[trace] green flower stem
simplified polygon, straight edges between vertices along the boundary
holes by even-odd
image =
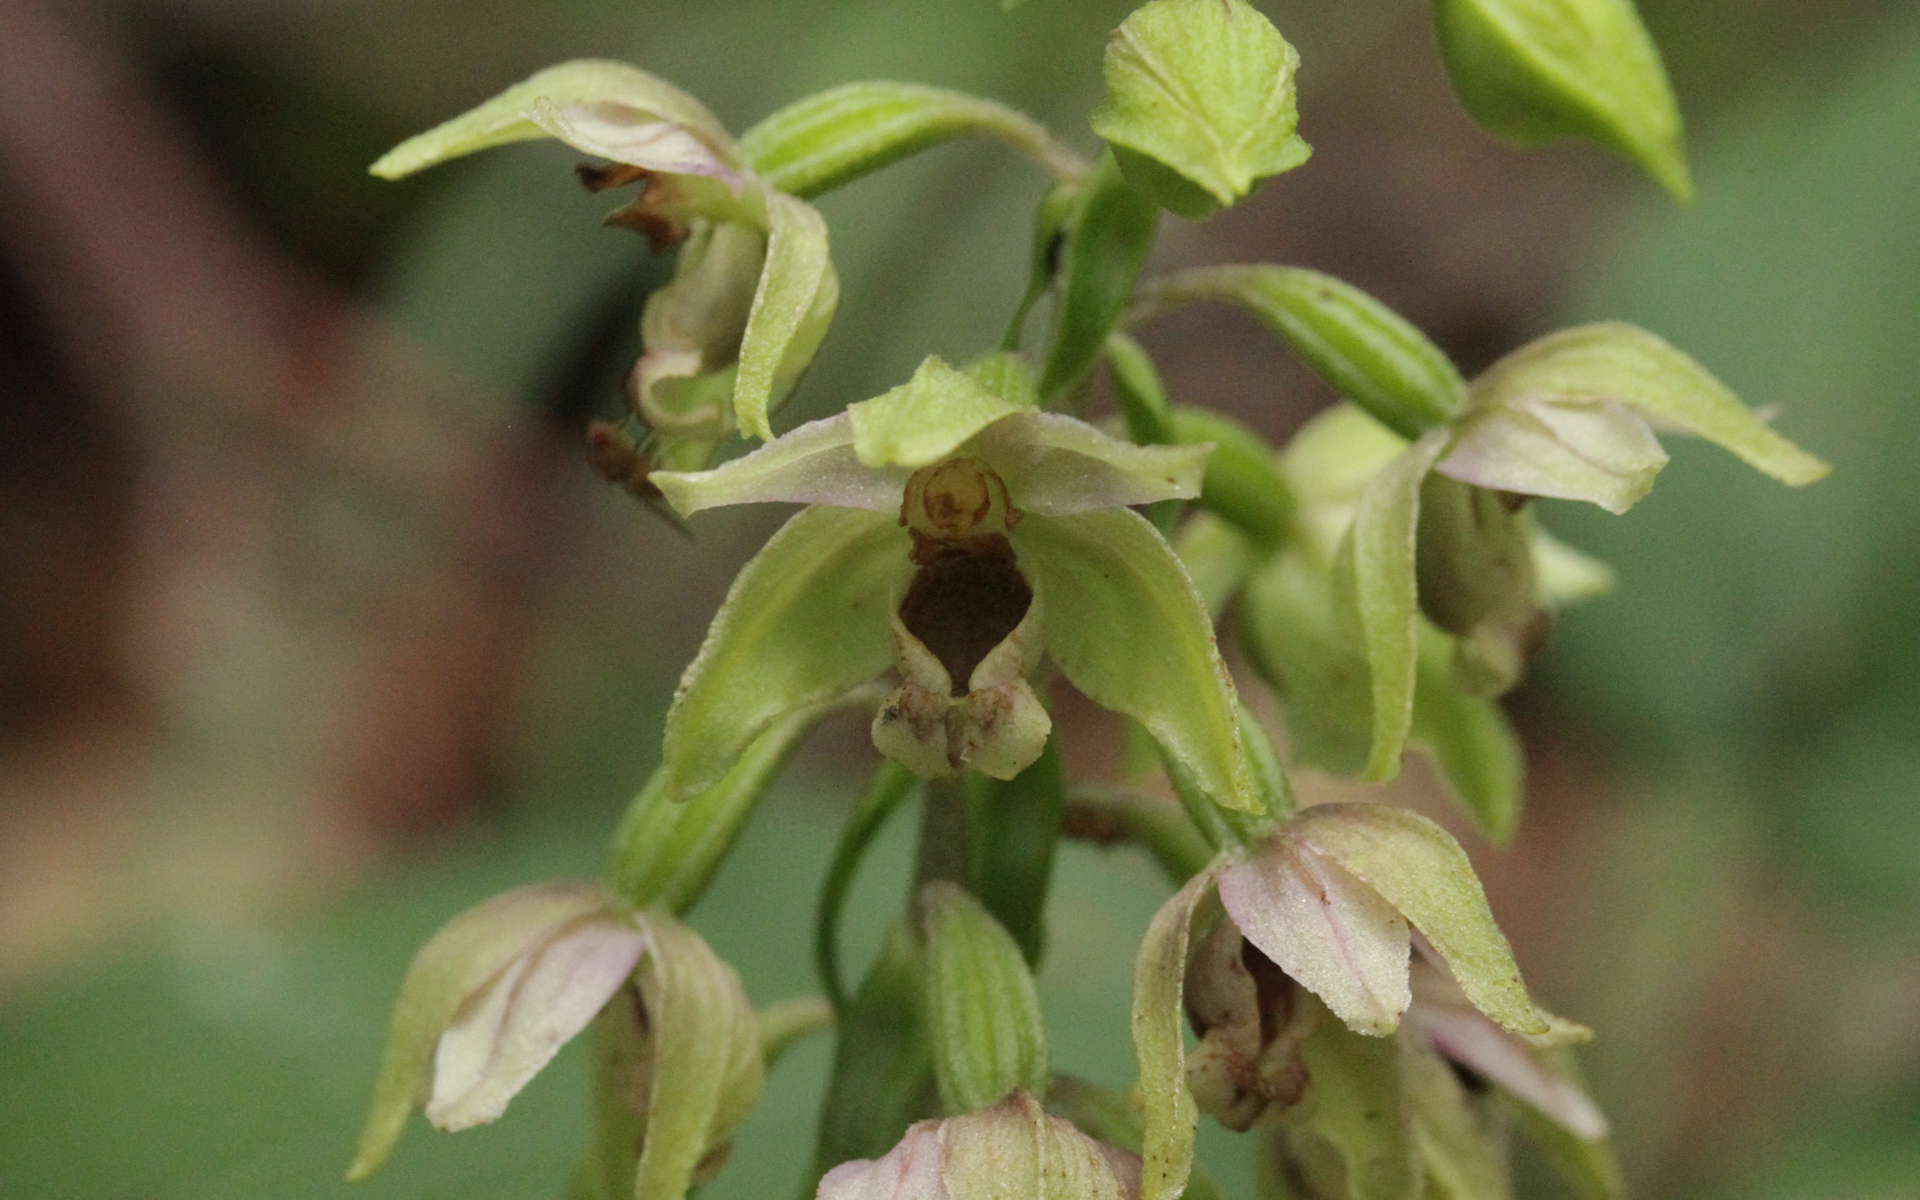
[[[1092,785],[1070,790],[1065,820],[1066,836],[1102,844],[1131,843],[1142,847],[1175,885],[1183,884],[1206,866],[1215,850],[1182,807],[1156,796],[1126,788]]]
[[[808,995],[775,1002],[760,1010],[757,1016],[763,1059],[769,1069],[791,1048],[807,1038],[831,1029],[835,1022],[835,1008],[827,998],[817,995]]]
[[[972,864],[968,843],[967,799],[962,783],[955,781],[938,781],[927,785],[916,853],[915,871],[910,894],[917,895],[926,884],[939,880],[950,881],[964,888],[972,882]]]
[[[879,767],[848,821],[829,867],[816,912],[814,951],[816,968],[829,1003],[835,1012],[844,1013],[849,998],[841,981],[839,963],[839,925],[844,902],[862,858],[882,826],[895,809],[918,789],[919,781],[906,768],[887,760]]]
[[[1169,756],[1162,753],[1162,766],[1193,823],[1208,843],[1216,850],[1243,848],[1267,832],[1273,824],[1272,818],[1229,809],[1215,803],[1199,785],[1190,771]]]
[[[1012,780],[1002,781],[972,773],[966,778],[969,887],[1019,945],[1029,966],[1038,966],[1044,935],[1044,909],[1066,802],[1066,784],[1057,730],[1037,760]]]

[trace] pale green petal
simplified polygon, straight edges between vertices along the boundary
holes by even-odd
[[[1094,131],[1113,145],[1130,182],[1170,210],[1197,219],[1246,195],[1258,180],[1300,165],[1311,152],[1297,134],[1295,78],[1300,56],[1261,13],[1241,0],[1154,0],[1132,13],[1110,39],[1104,59],[1105,101],[1090,118]]]
[[[1523,395],[1503,404],[1476,410],[1458,424],[1456,438],[1434,469],[1452,478],[1490,490],[1590,502],[1618,515],[1645,496],[1668,459],[1644,419],[1617,401],[1598,399],[1572,401]]]
[[[871,467],[899,466],[913,469],[942,460],[989,425],[1005,416],[1030,410],[934,356],[927,357],[910,380],[873,399],[850,405],[847,411],[852,427],[854,449],[859,461]]]
[[[1446,444],[1447,430],[1434,430],[1415,443],[1377,474],[1361,496],[1349,537],[1353,586],[1371,678],[1373,721],[1372,747],[1362,777],[1374,781],[1390,780],[1399,772],[1400,756],[1411,726],[1418,654],[1418,624],[1415,541],[1421,483]]]
[[[1049,1073],[1046,1030],[1033,980],[1020,947],[978,900],[955,884],[938,880],[921,891],[919,900],[926,943],[928,1021],[936,1079],[943,1107],[952,1116],[995,1105],[1016,1088],[1044,1096]]]
[[[722,125],[698,100],[652,75],[624,63],[602,60],[577,60],[547,68],[466,113],[402,143],[373,164],[372,173],[383,178],[399,178],[441,162],[493,146],[549,135],[533,119],[536,105],[612,104],[683,130],[717,162],[731,163],[731,142]]]
[[[980,433],[976,451],[1004,480],[1013,506],[1025,513],[1058,517],[1091,509],[1129,506],[1199,496],[1209,454],[1209,446],[1142,446],[1114,438],[1085,422],[1062,414],[1027,412],[1000,418]]]
[[[741,342],[734,398],[735,414],[742,432],[772,441],[769,413],[811,359],[830,323],[838,296],[838,282],[830,261],[827,228],[819,213],[807,203],[779,193],[768,194],[769,236],[766,260]]]
[[[681,1200],[696,1180],[696,1169],[711,1150],[725,1144],[745,1119],[759,1093],[764,1072],[757,1018],[735,971],[716,956],[699,935],[663,913],[651,912],[642,918],[652,946],[638,973],[638,984],[650,1038],[650,1095],[645,1141],[634,1186],[635,1200]]]
[[[685,673],[666,721],[663,754],[667,793],[676,800],[690,798],[717,783],[758,735],[786,713],[829,700],[890,666],[895,653],[887,622],[888,606],[911,572],[909,537],[892,516],[852,509],[815,507],[803,510],[778,531],[738,575],[697,656]]]
[[[1503,358],[1472,384],[1471,403],[1474,408],[1511,404],[1525,397],[1578,401],[1608,398],[1634,409],[1661,427],[1669,427],[1713,441],[1763,472],[1795,487],[1814,482],[1828,473],[1831,467],[1774,432],[1697,362],[1652,333],[1624,323],[1608,322],[1577,327],[1548,335]]]
[[[763,502],[794,502],[854,508],[898,514],[910,469],[894,466],[867,467],[855,455],[853,426],[847,412],[804,424],[745,455],[706,472],[655,471],[648,477],[682,516],[724,505]]]
[[[437,1041],[463,1003],[553,929],[607,908],[605,893],[586,883],[533,884],[498,895],[454,917],[416,952],[402,981],[389,1029],[374,1094],[347,1178],[355,1181],[367,1178],[384,1162],[401,1136],[409,1111],[425,1102],[431,1083],[431,1064]]]
[[[1550,1027],[1529,998],[1506,939],[1495,924],[1479,882],[1464,852],[1449,834],[1428,819],[1406,810],[1383,805],[1338,803],[1304,809],[1288,827],[1288,833],[1372,886],[1419,930],[1450,969],[1470,1002],[1509,1031],[1526,1034],[1545,1033]]]
[[[1097,704],[1138,720],[1217,804],[1246,812],[1260,812],[1259,792],[1239,732],[1234,688],[1218,652],[1206,606],[1170,548],[1146,520],[1128,510],[1095,510],[1059,518],[1028,516],[1010,534],[1021,565],[1047,600],[1044,636],[1047,652],[1079,690]]]
[[[1000,104],[963,93],[916,84],[887,81],[861,81],[806,96],[764,119],[740,137],[740,154],[773,188],[805,198],[829,191],[939,142],[968,135],[991,136],[1029,157],[1060,178],[1073,178],[1086,169],[1072,152],[1053,140],[1042,126],[1024,114]]]
[[[711,150],[703,140],[681,125],[656,118],[651,112],[612,102],[561,104],[543,97],[533,101],[527,119],[547,134],[583,152],[666,175],[702,176],[721,181],[736,198],[749,191],[749,178]],[[711,202],[722,210],[757,217],[761,207],[758,197],[746,199],[744,209],[737,210],[716,195]]]
[[[1189,943],[1196,911],[1213,896],[1216,867],[1210,867],[1194,877],[1159,909],[1143,938],[1135,961],[1131,1027],[1139,1068],[1139,1087],[1146,1125],[1141,1150],[1143,1165],[1140,1200],[1178,1200],[1192,1167],[1198,1110],[1187,1084],[1185,1058],[1185,1016],[1183,998]]]

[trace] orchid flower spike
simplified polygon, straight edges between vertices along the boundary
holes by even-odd
[[[736,974],[693,932],[663,913],[629,913],[591,884],[551,883],[526,886],[496,896],[455,917],[418,950],[401,985],[374,1094],[348,1178],[365,1180],[390,1156],[414,1107],[444,1131],[492,1122],[565,1043],[598,1017],[617,1053],[603,1056],[625,1065],[629,1079],[608,1081],[606,1091],[620,1099],[635,1136],[626,1140],[621,1189],[659,1200],[678,1200],[741,1124],[761,1088],[762,1062],[757,1022]]]
[[[828,419],[804,425],[750,454],[704,473],[656,472],[652,481],[683,515],[726,504],[768,501],[808,502],[742,570],[684,678],[667,719],[663,757],[669,795],[691,797],[721,778],[758,734],[783,715],[841,694],[893,666],[901,680],[874,720],[873,739],[880,751],[927,778],[970,770],[1010,779],[1040,755],[1052,723],[1028,679],[1047,658],[1089,699],[1137,719],[1217,804],[1256,813],[1263,802],[1239,727],[1237,698],[1216,647],[1209,613],[1178,560],[1149,522],[1124,506],[1197,496],[1210,446],[1136,446],[1071,417],[1037,411],[1033,379],[1017,356],[995,353],[963,372],[930,357],[908,383]]]

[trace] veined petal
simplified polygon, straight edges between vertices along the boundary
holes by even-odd
[[[796,502],[897,513],[910,469],[899,466],[866,467],[855,455],[853,427],[849,415],[845,412],[805,424],[747,454],[711,470],[696,472],[656,471],[648,477],[682,516],[730,504],[765,502]]]
[[[1009,1196],[1028,1200],[1134,1200],[1138,1193],[1131,1155],[1094,1141],[1063,1118],[1049,1116],[1029,1092],[1017,1090],[995,1107],[947,1120],[940,1130],[944,1149],[943,1180],[951,1200],[1000,1200]]]
[[[1574,401],[1524,396],[1509,404],[1479,410],[1462,421],[1455,440],[1434,469],[1456,480],[1494,490],[1591,502],[1616,514],[1624,512],[1651,490],[1655,476],[1669,461],[1644,418],[1614,400]]]
[[[1371,753],[1362,777],[1374,781],[1388,781],[1398,774],[1401,753],[1411,727],[1418,654],[1416,543],[1421,483],[1447,443],[1448,431],[1437,429],[1422,437],[1376,475],[1361,495],[1350,532],[1354,590],[1372,679],[1373,733]]]
[[[1055,413],[1018,412],[995,421],[979,434],[978,453],[1005,481],[1013,506],[1024,512],[1056,517],[1098,508],[1124,507],[1170,499],[1190,499],[1199,495],[1211,444],[1142,446],[1114,438],[1082,420]]]
[[[716,783],[762,731],[784,714],[832,698],[886,669],[896,656],[886,617],[891,596],[898,595],[911,568],[909,535],[888,515],[851,509],[812,507],[801,511],[775,534],[738,575],[698,655],[684,674],[666,722],[663,750],[664,787],[672,798],[691,797]]]
[[[1197,910],[1212,897],[1219,868],[1218,861],[1196,875],[1158,910],[1142,940],[1135,962],[1131,1025],[1139,1068],[1139,1088],[1144,1109],[1140,1200],[1178,1200],[1192,1168],[1198,1110],[1188,1085],[1185,1058],[1183,992],[1192,927]]]
[[[554,933],[534,951],[518,959],[466,1003],[440,1037],[435,1051],[433,1085],[425,1114],[436,1127],[452,1132],[499,1118],[511,1098],[549,1062],[561,1046],[578,1034],[631,974],[647,944],[645,935],[629,921],[605,911],[578,920]]]
[[[1530,1000],[1505,937],[1495,923],[1478,880],[1464,852],[1449,834],[1427,818],[1403,809],[1374,804],[1333,803],[1302,810],[1283,835],[1333,861],[1379,893],[1428,940],[1474,1006],[1508,1030],[1523,1034],[1546,1033],[1550,1026]]]
[[[401,1134],[410,1110],[426,1101],[431,1082],[430,1069],[437,1041],[467,1000],[555,928],[605,910],[607,901],[600,889],[588,884],[554,883],[525,886],[494,897],[454,917],[416,952],[401,983],[372,1100],[347,1178],[358,1181],[371,1175],[389,1155]]]
[[[1220,874],[1220,901],[1245,937],[1287,974],[1322,998],[1329,1009],[1356,1031],[1378,1036],[1393,1032],[1410,1002],[1409,977],[1410,936],[1406,919],[1375,890],[1283,831]]]
[[[546,68],[464,114],[400,144],[372,165],[372,174],[394,180],[433,165],[489,147],[541,137],[550,133],[533,120],[535,107],[542,101],[553,106],[612,104],[641,115],[641,121],[665,122],[688,133],[716,162],[731,163],[733,146],[722,124],[698,100],[653,75],[627,64],[604,60],[577,60]],[[590,146],[576,145],[590,153],[602,153]]]
[[[914,469],[945,459],[968,440],[1001,418],[1030,410],[963,371],[955,369],[936,356],[927,357],[909,381],[875,398],[850,405],[847,411],[852,426],[854,450],[860,462],[876,468],[893,466]]]
[[[662,174],[697,175],[720,180],[737,197],[750,187],[750,177],[730,165],[700,137],[686,127],[629,104],[605,100],[581,103],[559,103],[541,96],[528,107],[526,119],[551,136],[586,153]]]
[[[1043,634],[1047,651],[1073,684],[1097,704],[1138,720],[1216,803],[1244,812],[1261,813],[1260,793],[1239,730],[1236,693],[1218,651],[1204,602],[1170,548],[1145,519],[1130,511],[1108,509],[1057,517],[1029,516],[1009,534],[1022,566],[1047,602]]]

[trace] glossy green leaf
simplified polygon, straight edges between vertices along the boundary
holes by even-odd
[[[666,720],[663,751],[664,789],[671,800],[688,800],[718,783],[759,735],[784,715],[830,700],[886,669],[896,654],[887,623],[888,605],[910,572],[909,537],[892,516],[851,509],[819,507],[804,510],[783,526],[739,573],[698,654],[684,675]]]
[[[913,1122],[936,1114],[937,1097],[923,1003],[924,951],[903,919],[891,927],[873,964],[836,1026],[836,1049],[826,1098],[822,1111],[811,1179],[815,1181],[831,1167],[855,1159],[877,1159],[889,1151]]]
[[[1211,443],[1215,448],[1208,460],[1200,499],[1201,505],[1229,521],[1264,548],[1277,547],[1288,535],[1295,508],[1293,492],[1280,472],[1273,450],[1264,440],[1236,420],[1213,411],[1182,406],[1172,409],[1169,415],[1175,441],[1184,444]]]
[[[1347,398],[1408,440],[1451,418],[1463,403],[1467,387],[1446,355],[1407,320],[1361,290],[1334,277],[1302,268],[1262,265],[1242,265],[1192,269],[1156,281],[1143,291],[1143,303],[1162,308],[1206,298],[1242,306],[1262,321],[1308,365]]]
[[[742,337],[734,396],[735,414],[741,431],[768,441],[774,437],[767,416],[810,361],[829,327],[838,298],[838,282],[830,261],[827,228],[819,213],[805,202],[777,193],[768,196],[769,232],[766,261]]]
[[[1425,436],[1380,471],[1362,494],[1350,534],[1352,585],[1371,677],[1373,737],[1363,777],[1377,782],[1391,779],[1398,773],[1401,753],[1411,725],[1418,651],[1418,621],[1415,544],[1421,483],[1446,443],[1447,432],[1438,430]]]
[[[1193,1164],[1194,1142],[1199,1112],[1186,1080],[1184,989],[1189,943],[1196,914],[1214,895],[1214,871],[1209,869],[1195,876],[1159,909],[1143,938],[1136,959],[1130,1024],[1139,1067],[1139,1090],[1144,1112],[1144,1132],[1140,1152],[1143,1163],[1140,1200],[1178,1200]]]
[[[1258,813],[1260,796],[1238,730],[1237,701],[1202,600],[1169,547],[1143,518],[1129,511],[1107,509],[1056,518],[1029,517],[1013,530],[1011,539],[1022,566],[1045,598],[1047,617],[1044,627],[1046,650],[1075,686],[1094,702],[1138,720],[1214,801],[1228,808]]]
[[[1242,0],[1153,0],[1131,14],[1110,39],[1104,59],[1105,101],[1091,116],[1093,130],[1112,145],[1120,165],[1134,186],[1177,214],[1199,220],[1245,196],[1258,180],[1299,166],[1311,150],[1296,134],[1297,113],[1294,76],[1300,57],[1263,15]]]
[[[945,1112],[956,1115],[991,1107],[1017,1087],[1043,1097],[1049,1076],[1048,1043],[1038,998],[1023,952],[1004,928],[971,894],[951,882],[936,881],[923,888],[919,897],[926,947],[928,1029],[936,1080]]]
[[[1479,881],[1459,843],[1432,821],[1409,811],[1384,805],[1339,803],[1319,805],[1303,810],[1288,827],[1290,834],[1371,886],[1406,917],[1442,958],[1472,1004],[1503,1027],[1521,1034],[1545,1033],[1550,1027],[1528,996],[1507,941],[1494,922]]]
[[[415,954],[402,981],[390,1024],[372,1099],[347,1178],[353,1182],[367,1178],[385,1161],[403,1133],[409,1112],[424,1103],[431,1085],[434,1050],[441,1036],[467,998],[552,929],[605,910],[606,896],[590,884],[533,884],[495,896],[459,914],[435,933]]]
[[[1073,178],[1085,169],[1071,151],[1055,142],[1041,125],[1022,113],[992,101],[945,89],[888,81],[864,81],[843,85],[803,98],[769,116],[740,137],[740,151],[744,160],[774,188],[804,198],[827,192],[935,144],[958,137],[980,134],[995,138],[1038,163],[1058,178]]]
[[[1111,374],[1115,398],[1132,440],[1141,445],[1170,443],[1175,440],[1165,387],[1158,372],[1142,347],[1127,334],[1115,332],[1109,338],[1104,350]]]
[[[1699,436],[1728,450],[1757,469],[1791,486],[1802,486],[1824,477],[1831,468],[1770,429],[1701,365],[1654,334],[1626,323],[1606,322],[1572,328],[1543,337],[1500,360],[1473,382],[1471,404],[1476,408],[1509,404],[1530,396],[1579,401],[1605,398],[1630,407],[1660,426]]]
[[[969,887],[1020,947],[1029,965],[1038,968],[1045,936],[1045,906],[1066,803],[1066,781],[1057,731],[1038,760],[1012,780],[996,780],[976,772],[965,777]]]
[[[764,1070],[757,1019],[734,970],[715,956],[700,936],[666,915],[652,912],[643,918],[651,947],[636,976],[649,1038],[646,1078],[649,1090],[645,1138],[633,1191],[636,1200],[681,1200],[696,1180],[698,1168],[711,1151],[726,1144],[758,1098]]]
[[[875,398],[848,406],[857,459],[868,467],[895,466],[917,468],[942,460],[994,421],[1028,409],[964,372],[955,369],[934,355],[925,358],[910,380]]]
[[[1057,276],[1058,298],[1052,321],[1052,339],[1041,377],[1040,392],[1049,398],[1078,382],[1095,363],[1126,305],[1151,245],[1158,218],[1158,208],[1123,179],[1111,155],[1103,156],[1079,190],[1060,245]]]
[[[1397,1040],[1358,1034],[1324,1011],[1313,1034],[1300,1050],[1311,1080],[1309,1108],[1301,1128],[1291,1135],[1298,1142],[1316,1138],[1332,1150],[1342,1169],[1329,1173],[1324,1155],[1310,1156],[1308,1174],[1346,1200],[1413,1200],[1422,1193],[1411,1118],[1403,1088],[1400,1051]]]
[[[836,1011],[844,1010],[849,1002],[840,972],[840,928],[843,908],[859,867],[873,841],[889,817],[920,788],[922,782],[905,767],[888,760],[881,763],[847,820],[822,885],[816,912],[814,935],[814,963],[825,993]]]
[[[544,69],[466,113],[400,144],[372,165],[372,174],[394,180],[444,161],[498,145],[554,135],[540,121],[540,110],[576,105],[607,105],[663,125],[656,167],[647,162],[634,164],[671,172],[678,155],[680,171],[699,171],[704,161],[718,168],[732,163],[732,143],[723,126],[698,100],[655,76],[624,63],[602,60],[576,60]]]
[[[1656,47],[1643,26],[1631,0],[1436,0],[1435,17],[1442,53],[1461,103],[1490,132],[1523,146],[1569,136],[1584,136],[1627,155],[1678,199],[1690,199],[1692,187],[1685,157],[1680,115]]]
[[[1429,629],[1422,636],[1410,738],[1431,752],[1445,784],[1485,836],[1499,846],[1509,842],[1522,810],[1524,762],[1521,744],[1502,708],[1494,701],[1462,692],[1452,683],[1447,639]]]

